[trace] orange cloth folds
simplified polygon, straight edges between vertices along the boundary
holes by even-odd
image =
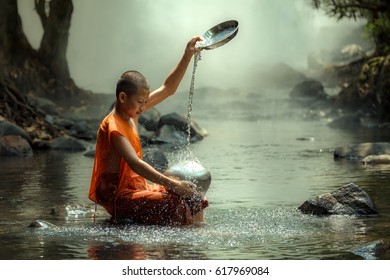
[[[107,163],[109,156],[111,143],[110,139],[113,133],[117,133],[125,137],[133,147],[136,152],[138,157],[142,159],[142,147],[137,133],[128,122],[114,114],[110,114],[104,118],[99,127],[96,145],[96,152],[89,193],[89,198],[93,201],[101,205],[113,216],[115,211],[117,218],[128,218],[140,223],[153,224],[174,224],[183,225],[192,223],[193,216],[207,206],[207,201],[200,197],[196,197],[189,199],[184,199],[175,194],[168,191],[162,186],[155,184],[148,184],[145,179],[133,171],[123,159],[120,159],[119,170],[119,174],[109,174],[107,171]]]

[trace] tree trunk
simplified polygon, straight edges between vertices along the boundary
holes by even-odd
[[[1,36],[0,45],[0,95],[1,99],[0,114],[11,120],[17,119],[20,112],[19,110],[26,110],[31,114],[32,110],[28,105],[26,97],[15,84],[18,83],[24,84],[24,70],[28,65],[27,59],[36,56],[36,53],[29,43],[22,29],[22,24],[21,19],[18,13],[17,0],[4,0],[0,2],[0,32]]]
[[[30,131],[38,138],[49,138],[54,137],[60,133],[45,121],[45,116],[30,106],[26,96],[29,94],[48,98],[66,109],[70,105],[79,105],[83,97],[88,97],[85,91],[77,87],[70,76],[66,55],[71,17],[73,6],[71,0],[51,0],[47,17],[45,7],[47,0],[35,0],[36,8],[44,27],[44,34],[38,51],[32,48],[23,31],[22,22],[18,10],[17,0],[0,0],[0,120],[4,118]]]
[[[35,52],[29,43],[23,31],[21,19],[18,13],[17,0],[2,0],[0,3],[0,32],[1,36],[0,45],[0,63],[2,70],[7,65],[10,60],[12,60],[12,63],[20,66],[23,62],[25,58],[29,56],[33,56]]]
[[[22,26],[21,19],[18,13],[17,0],[0,0],[0,36],[2,37],[0,41],[0,75],[5,75],[6,79],[10,78],[23,94],[32,94],[48,98],[55,102],[68,103],[79,103],[79,98],[86,96],[87,91],[83,90],[76,86],[70,75],[69,69],[66,57],[71,19],[73,8],[72,0],[35,0],[35,8],[41,20],[44,31],[39,50],[34,50],[29,43],[23,31]]]
[[[71,17],[73,10],[73,5],[71,0],[51,0],[49,4],[49,8],[46,7],[46,0],[35,0],[36,5],[35,6],[40,17],[44,32],[38,52],[42,61],[53,73],[56,79],[60,80],[64,83],[69,84],[67,83],[74,84],[70,76],[66,54],[68,43],[70,24],[71,26]]]

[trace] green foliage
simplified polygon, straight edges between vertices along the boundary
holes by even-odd
[[[390,28],[390,19],[382,17],[370,22],[368,22],[365,28],[365,31],[368,37],[373,38],[379,38],[386,37],[381,40],[376,40],[377,44],[381,44],[380,48],[382,49],[382,53],[390,53],[390,34],[389,36]]]
[[[313,5],[316,9],[320,9],[330,16],[335,17],[340,20],[345,18],[354,19],[362,18],[367,20],[366,31],[366,36],[373,39],[376,44],[377,53],[381,54],[390,53],[390,0],[312,0]]]

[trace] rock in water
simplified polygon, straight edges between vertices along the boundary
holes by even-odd
[[[334,158],[337,159],[347,158],[348,159],[361,159],[367,156],[372,155],[381,155],[390,154],[390,143],[386,142],[369,142],[367,143],[363,143],[352,145],[339,147],[335,149],[334,154]]]
[[[366,164],[390,164],[390,154],[385,154],[381,155],[370,155],[365,157],[361,162],[361,163]]]
[[[340,187],[339,189],[338,189],[330,193],[326,193],[304,202],[298,209],[304,214],[323,215],[367,215],[378,214],[376,207],[366,192],[358,186],[352,183]]]
[[[57,228],[57,226],[49,222],[41,220],[36,220],[32,222],[31,222],[28,227],[30,228],[43,229],[53,228]]]
[[[365,245],[358,248],[353,249],[352,252],[353,253],[367,260],[379,259],[380,260],[386,260],[390,259],[390,244],[385,242],[382,240],[378,240],[369,243]]]

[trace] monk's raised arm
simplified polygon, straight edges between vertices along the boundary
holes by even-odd
[[[147,105],[147,110],[153,107],[161,102],[171,95],[175,93],[182,80],[190,62],[192,57],[197,51],[195,46],[196,42],[202,40],[202,36],[196,36],[192,38],[187,44],[183,55],[179,62],[176,66],[170,73],[162,85],[157,89],[150,93],[149,98]]]

